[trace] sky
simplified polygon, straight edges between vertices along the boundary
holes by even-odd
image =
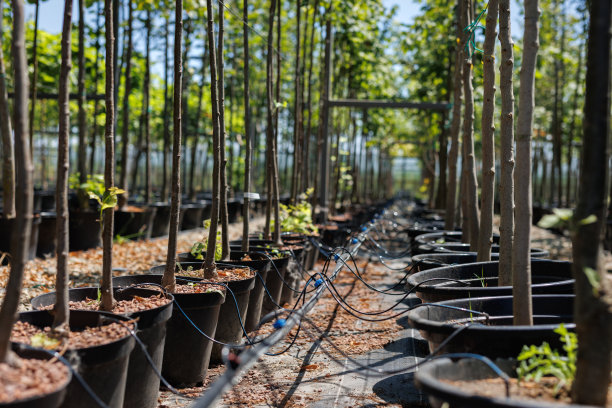
[[[62,24],[63,14],[63,0],[42,0],[39,11],[39,25],[41,29],[54,34],[60,33]],[[419,10],[418,4],[413,0],[383,0],[383,4],[387,7],[391,7],[395,5],[399,6],[397,20],[403,23],[410,23]],[[29,20],[33,19],[35,6],[26,2],[26,19]],[[73,19],[78,19],[78,1],[74,0],[73,4],[74,8]]]

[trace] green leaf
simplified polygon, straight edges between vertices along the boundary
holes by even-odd
[[[600,286],[599,275],[596,270],[593,269],[589,267],[585,267],[584,266],[583,271],[589,282],[593,288],[593,292],[596,297],[599,297],[599,292]]]
[[[62,341],[50,337],[44,333],[38,333],[30,337],[31,346],[39,348],[43,348],[49,350],[57,349],[60,345]]]

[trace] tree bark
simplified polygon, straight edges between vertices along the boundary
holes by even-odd
[[[481,204],[481,213],[477,261],[491,261],[491,253],[494,208],[495,166],[495,125],[494,121],[495,103],[495,45],[497,33],[497,22],[499,6],[498,0],[489,0],[489,4],[486,21],[485,38],[483,49],[483,103],[481,124],[482,134],[482,181]]]
[[[248,0],[243,0],[243,43],[244,63],[243,67],[244,89],[244,126],[246,150],[244,179],[243,200],[243,225],[242,244],[241,249],[245,252],[249,252],[249,230],[251,179],[251,163],[252,149],[251,126],[250,98],[249,100],[250,86],[249,53]]]
[[[474,105],[473,86],[472,82],[473,78],[473,65],[472,58],[468,56],[465,62],[463,73],[464,80],[463,81],[465,100],[464,118],[463,125],[463,137],[462,139],[466,156],[465,166],[466,178],[466,193],[468,217],[468,226],[470,230],[470,251],[476,251],[478,246],[479,223],[478,204],[477,181],[474,152]],[[465,27],[472,17],[472,0],[465,0],[466,4],[464,12],[466,20]]]
[[[500,147],[501,174],[500,183],[500,244],[499,267],[499,286],[506,286],[512,284],[512,262],[514,219],[514,189],[513,180],[514,158],[514,107],[513,74],[514,59],[513,54],[513,41],[511,36],[510,13],[510,0],[499,0],[499,18],[501,54],[500,73],[501,106]]]
[[[220,111],[218,103],[219,101],[217,93],[218,89],[217,78],[217,54],[215,44],[213,25],[214,27],[213,15],[212,0],[207,0],[207,33],[211,81],[211,98],[213,129],[213,155],[214,159],[213,170],[213,181],[212,198],[211,221],[209,232],[207,250],[204,265],[204,277],[208,279],[216,276],[215,251],[219,217],[220,191],[220,128]]]
[[[455,224],[457,196],[457,163],[459,152],[459,133],[461,125],[461,112],[463,88],[463,54],[461,45],[463,40],[457,45],[455,53],[454,74],[453,105],[452,118],[450,133],[451,142],[448,159],[448,182],[446,191],[447,195],[446,200],[445,225],[445,230],[454,230]],[[463,28],[461,25],[462,6],[462,0],[457,0],[456,27],[456,35],[458,40],[464,37]]]
[[[276,0],[270,0],[268,23],[268,34],[266,64],[266,100],[267,104],[266,117],[266,126],[267,152],[266,156],[267,178],[267,196],[266,223],[264,232],[266,236],[269,236],[271,230],[270,226],[272,215],[272,203],[274,199],[274,194],[272,185],[272,181],[274,172],[274,159],[273,155],[274,147],[274,110],[275,108],[273,90],[273,65],[274,49],[273,45],[274,25],[274,20],[276,12]]]
[[[36,106],[38,77],[38,44],[39,12],[40,0],[35,0],[34,33],[33,31],[32,55],[33,67],[32,80],[30,84],[30,88],[31,100],[30,99],[29,135],[30,147],[32,156],[33,156],[34,142],[34,127]]]
[[[3,191],[3,216],[6,218],[15,218],[15,152],[8,100],[8,95],[6,85],[6,72],[4,63],[3,46],[3,27],[2,20],[0,17],[0,131],[2,138],[2,144],[3,162],[2,169]],[[0,10],[3,10],[3,0],[0,0]]]
[[[579,53],[575,79],[575,87],[572,104],[572,112],[568,137],[566,153],[567,166],[566,183],[566,192],[565,207],[569,209],[572,204],[572,183],[571,181],[574,176],[572,167],[573,165],[573,142],[575,135],[577,116],[576,112],[578,108],[579,91],[581,87],[581,76],[583,61],[583,57],[582,48],[580,48],[578,52]]]
[[[193,131],[191,154],[189,173],[189,198],[192,202],[196,200],[195,177],[196,161],[196,157],[200,135],[200,120],[202,108],[203,96],[203,92],[205,88],[205,78],[206,56],[206,52],[202,51],[202,61],[201,59],[202,69],[201,74],[202,78],[198,93],[198,101],[195,119],[195,127]]]
[[[132,1],[128,1],[128,16],[126,62],[125,75],[122,114],[122,134],[121,169],[119,185],[125,192],[119,199],[119,208],[126,207],[129,194],[128,191],[128,179],[129,167],[128,158],[130,114],[130,103],[129,99],[131,92],[131,75],[132,59],[133,37],[133,8]]]
[[[170,140],[169,120],[168,115],[169,86],[168,69],[169,60],[168,56],[169,42],[169,17],[167,17],[165,21],[165,32],[164,65],[164,82],[163,127],[163,142],[162,165],[162,182],[160,196],[160,201],[165,203],[167,200],[167,190],[168,192],[167,183],[167,169]]]
[[[166,265],[162,279],[162,284],[169,292],[174,292],[176,288],[175,274],[177,245],[181,199],[180,173],[181,161],[182,113],[182,83],[183,67],[181,51],[182,42],[183,20],[183,0],[175,0],[174,61],[173,98],[173,139],[172,162],[171,188],[170,221],[168,245],[166,260]],[[208,11],[211,7],[208,3]]]
[[[93,121],[92,130],[90,138],[90,148],[89,171],[93,175],[95,172],[95,153],[97,145],[97,137],[98,131],[97,120],[99,112],[99,102],[97,98],[94,98],[94,104]],[[97,93],[98,85],[98,74],[99,66],[98,68],[100,53],[100,38],[101,26],[100,22],[101,10],[101,2],[98,2],[96,17],[96,39],[95,46],[96,50],[95,54],[94,71],[94,92]]]
[[[113,10],[113,0],[105,0],[106,48],[105,65],[106,63],[106,96],[105,151],[105,168],[104,172],[105,188],[107,191],[114,186],[115,160],[114,149],[115,101],[114,64],[115,58],[114,54],[115,48],[114,28],[113,26],[115,10]],[[115,302],[112,289],[112,261],[114,214],[114,207],[104,209],[103,220],[103,260],[101,294],[101,303],[100,308],[106,311],[110,311],[113,309]]]
[[[59,125],[57,171],[56,196],[56,208],[57,212],[56,231],[57,242],[56,251],[56,264],[57,268],[56,279],[56,299],[54,307],[54,316],[53,327],[55,331],[62,333],[69,331],[69,306],[68,291],[69,281],[68,258],[69,253],[68,204],[69,144],[70,132],[69,77],[72,66],[71,53],[72,0],[65,0],[62,36],[60,73],[58,95],[59,111]],[[83,47],[81,42],[79,48]]]
[[[78,148],[77,169],[79,173],[81,183],[85,183],[87,179],[86,175],[87,171],[86,158],[86,141],[87,129],[86,110],[85,66],[85,0],[78,0],[79,11],[78,34],[79,49],[78,50],[78,139]]]
[[[301,43],[301,4],[300,0],[296,0],[296,34],[295,57],[294,90],[294,124],[293,131],[294,139],[293,162],[293,170],[291,188],[291,202],[295,204],[300,188],[303,156],[302,155],[302,123],[301,78],[302,77],[301,66],[302,62],[300,57]]]
[[[273,235],[273,241],[278,245],[283,245],[280,236],[281,231],[280,224],[280,212],[279,203],[280,199],[279,178],[278,153],[279,121],[279,109],[275,107],[274,116],[275,121],[271,156],[273,163],[272,183],[273,191],[273,210],[275,223],[275,227]],[[280,56],[281,42],[281,14],[282,4],[281,0],[277,0],[278,4],[277,15],[277,35],[276,39],[277,43],[276,56],[277,71],[276,80],[275,101],[280,103],[281,73],[281,60]]]
[[[533,115],[535,100],[535,78],[537,55],[539,47],[539,32],[538,21],[540,13],[538,0],[527,0],[525,4],[525,16],[523,50],[520,74],[519,107],[519,113],[517,122],[516,161],[517,169],[515,175],[515,225],[513,242],[512,263],[513,301],[514,325],[533,325],[531,282],[530,239],[532,215],[531,158],[531,147],[533,127]]]
[[[151,146],[150,123],[150,45],[151,23],[151,12],[149,8],[147,8],[145,26],[146,30],[145,53],[145,71],[143,96],[145,109],[144,110],[145,145],[145,193],[144,197],[146,204],[151,202],[152,183],[151,176]]]
[[[579,200],[574,214],[573,251],[573,273],[576,280],[575,287],[574,316],[578,338],[578,350],[575,379],[572,386],[572,399],[574,403],[595,406],[605,406],[611,377],[612,329],[612,280],[601,259],[601,239],[605,226],[605,206],[607,193],[610,126],[610,72],[612,1],[590,1],[590,25],[588,37],[585,106],[583,120],[583,145],[581,163]],[[596,219],[593,223],[580,222],[595,215]]]
[[[226,151],[225,109],[225,94],[224,71],[224,10],[222,0],[219,0],[219,18],[218,25],[219,29],[218,38],[217,58],[218,70],[218,80],[217,84],[218,88],[219,127],[220,169],[220,214],[222,233],[222,259],[225,260],[229,259],[230,253],[229,236],[228,213],[227,202],[228,190],[226,170],[227,166]]]
[[[15,320],[20,297],[25,266],[30,239],[33,205],[33,168],[30,150],[27,113],[28,93],[28,79],[25,49],[25,32],[23,0],[13,0],[11,4],[13,13],[12,55],[15,74],[14,79],[15,96],[14,101],[14,127],[17,187],[16,192],[16,213],[11,240],[11,270],[5,292],[5,296],[0,311],[0,362],[7,362],[10,358],[10,337],[13,323]]]

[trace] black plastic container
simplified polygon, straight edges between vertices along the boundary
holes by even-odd
[[[407,316],[411,326],[419,330],[421,334],[429,343],[431,352],[458,329],[463,327],[441,351],[446,353],[453,352],[466,352],[482,354],[488,357],[516,357],[525,345],[539,345],[546,341],[554,348],[562,349],[558,334],[553,331],[563,322],[569,330],[574,330],[573,317],[573,295],[534,295],[532,298],[533,304],[534,326],[513,326],[512,296],[473,298],[439,302],[438,304],[468,309],[473,311],[487,313],[489,317],[475,313],[432,305],[424,305],[409,312]]]
[[[181,230],[187,230],[191,229],[202,228],[204,220],[210,218],[211,204],[209,201],[202,200],[200,201],[186,202],[181,205],[182,221],[181,226]]]
[[[167,324],[166,342],[163,355],[162,374],[173,386],[192,386],[203,382],[206,376],[210,358],[212,342],[197,331],[193,326],[190,321],[208,336],[214,338],[221,305],[225,300],[224,291],[214,291],[205,293],[174,293],[176,303],[173,308],[171,317]],[[125,286],[149,283],[160,285],[163,276],[159,274],[121,276],[113,279],[113,284],[117,286]],[[177,284],[185,284],[195,279],[185,280],[177,277]],[[189,320],[184,316],[180,309],[188,316]]]
[[[411,263],[415,265],[414,272],[418,272],[444,266],[472,263],[477,261],[477,254],[471,252],[463,253],[458,252],[454,253],[435,253],[415,255],[411,257]],[[491,253],[491,260],[497,260],[499,257],[499,253]]]
[[[36,256],[42,258],[54,255],[55,253],[57,243],[56,232],[56,212],[43,212],[40,215],[41,221],[39,228]]]
[[[497,281],[499,266],[499,261],[490,261],[448,266],[436,268],[412,274],[407,280],[407,287],[411,288],[419,284],[415,294],[424,302],[433,302],[456,299],[492,296],[506,296],[512,294],[512,286],[497,286]],[[572,274],[570,262],[539,259],[532,259],[531,263],[532,283],[532,294],[569,294],[573,293],[574,280]],[[437,279],[437,281],[420,283],[429,279]],[[460,280],[464,284],[457,282],[451,280]]]
[[[247,314],[247,309],[249,302],[249,295],[255,284],[256,275],[251,276],[253,277],[247,279],[223,282],[233,293],[234,297],[229,293],[226,294],[226,300],[221,306],[214,338],[218,341],[223,343],[232,344],[239,343],[243,334],[241,323],[244,324],[244,320]],[[210,360],[210,364],[217,364],[222,362],[221,355],[221,345],[213,342]],[[202,262],[181,262],[181,269],[191,269],[196,270],[201,268]],[[217,263],[217,269],[229,269],[237,267],[245,267],[239,264],[231,264]],[[160,265],[150,269],[150,273],[163,273],[166,265]]]
[[[123,406],[129,357],[134,345],[134,339],[128,335],[118,340],[104,345],[66,351],[64,356],[87,383],[98,397],[110,407],[118,408]],[[71,310],[69,323],[71,330],[78,330],[88,327],[94,327],[110,323],[118,319],[125,321],[129,320],[127,317],[104,312],[90,311],[77,311]],[[66,397],[62,407],[83,407],[96,406],[96,404],[74,377],[68,386]],[[31,311],[20,313],[18,320],[23,321],[42,328],[51,326],[53,322],[53,316],[51,311]],[[112,319],[104,319],[108,316]]]
[[[470,252],[470,244],[454,242],[448,243],[441,243],[427,244],[419,247],[422,253],[443,252],[461,252],[463,253]],[[530,248],[530,256],[533,258],[546,258],[550,255],[549,252],[543,249],[535,248]],[[499,245],[493,244],[491,249],[492,253],[499,254]]]
[[[254,286],[249,295],[248,306],[246,312],[246,316],[242,316],[244,321],[245,327],[248,332],[255,330],[257,327],[260,319],[265,290],[264,289],[264,284],[271,268],[271,261],[265,256],[261,254],[250,252],[248,254],[252,260],[245,261],[241,259],[247,254],[241,251],[231,251],[230,255],[231,261],[224,261],[224,263],[229,263],[233,265],[247,266],[255,271],[258,276],[255,277]],[[186,262],[199,262],[189,253],[179,253],[177,261],[182,264]]]
[[[148,362],[142,349],[137,344],[130,356],[127,381],[125,390],[124,407],[140,407],[145,408],[157,406],[160,380]],[[172,313],[172,306],[174,298],[170,293],[164,295],[171,300],[167,304],[156,308],[143,311],[129,313],[125,316],[138,320],[137,327],[137,335],[144,344],[157,369],[161,371],[162,360],[166,334],[166,324]],[[159,291],[140,288],[120,288],[114,287],[114,296],[116,300],[129,300],[135,296],[146,297],[157,295]],[[74,288],[69,290],[69,301],[81,301],[88,298],[94,300],[97,296],[98,288],[88,287],[86,288]],[[40,309],[55,303],[56,293],[52,292],[35,297],[31,302],[34,309]]]
[[[131,239],[150,239],[153,227],[153,224],[156,212],[156,207],[139,207],[139,211],[131,211],[115,210],[114,226],[114,232],[115,236],[119,235]]]
[[[0,216],[0,251],[10,253],[10,245],[15,218],[7,219]],[[41,218],[39,214],[34,214],[32,221],[31,228],[30,244],[27,253],[27,259],[31,260],[35,258],[38,244],[39,227],[41,223]],[[9,263],[9,258],[6,256],[0,265],[5,265]]]
[[[446,358],[442,358],[423,364],[415,374],[415,382],[418,387],[427,393],[432,408],[440,408],[444,406],[455,408],[596,408],[591,406],[572,404],[560,404],[535,400],[531,401],[525,398],[518,399],[508,398],[503,394],[495,397],[489,397],[468,392],[450,382],[457,381],[484,380],[498,377],[484,362],[473,359],[463,359],[456,361]],[[516,377],[515,371],[516,361],[507,359],[499,359],[494,362],[499,368],[511,377]]]
[[[70,211],[69,216],[69,241],[70,251],[86,250],[99,247],[101,244],[101,227],[99,219],[99,212],[91,211],[80,211]]]
[[[72,379],[72,374],[68,366],[68,376],[66,382],[56,390],[50,393],[36,396],[25,399],[7,403],[0,403],[0,407],[5,408],[59,408],[64,401],[68,386]],[[12,346],[13,351],[21,358],[26,359],[49,360],[53,357],[50,354],[41,350],[26,348],[19,344],[13,343]]]
[[[169,231],[170,217],[170,204],[162,202],[158,202],[150,205],[152,207],[156,209],[155,216],[153,222],[151,233],[151,238],[155,237],[164,236],[168,235]],[[182,219],[179,216],[179,227],[181,224]],[[184,214],[182,211],[180,214]]]

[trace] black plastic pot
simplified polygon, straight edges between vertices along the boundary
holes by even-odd
[[[115,210],[114,226],[114,232],[115,236],[127,237],[131,239],[150,239],[156,212],[156,207],[141,207],[139,211],[131,211]]]
[[[304,246],[303,264],[304,270],[312,270],[317,261],[319,256],[319,252],[316,246],[311,243],[308,236],[297,234],[283,234],[281,237],[283,241],[286,245],[300,245]],[[312,238],[317,238],[314,236],[309,236]]]
[[[168,235],[169,230],[170,218],[170,206],[168,203],[160,202],[149,205],[157,210],[154,218],[151,233],[151,238],[155,237],[164,236]],[[182,220],[179,215],[179,227]],[[180,211],[180,215],[185,213],[181,212]]]
[[[490,296],[506,296],[512,294],[512,286],[497,286],[497,280],[499,265],[499,261],[479,262],[460,265],[454,265],[436,268],[412,274],[407,280],[407,287],[412,288],[419,285],[415,294],[424,302],[433,302],[464,298],[470,298]],[[572,294],[574,282],[572,276],[571,263],[563,261],[557,261],[541,259],[532,259],[531,265],[532,281],[532,294]],[[437,279],[433,281],[421,283],[430,279]],[[456,282],[457,279],[464,283]]]
[[[242,201],[237,198],[229,198],[227,204],[228,218],[228,222],[231,223],[237,222],[242,209]]]
[[[150,365],[140,347],[136,346],[130,356],[124,402],[124,407],[140,407],[145,408],[157,406],[158,395],[160,380]],[[129,318],[138,319],[137,328],[137,335],[144,344],[158,370],[161,370],[162,360],[166,334],[166,324],[172,313],[172,302],[175,298],[170,294],[165,294],[171,301],[166,305],[153,309],[125,314]],[[146,297],[157,295],[158,291],[140,288],[120,288],[114,287],[114,295],[116,300],[129,300],[135,296]],[[98,288],[89,287],[69,289],[69,301],[81,301],[87,299],[96,299]],[[56,293],[52,292],[35,297],[31,302],[34,309],[40,309],[55,303]]]
[[[292,249],[292,253],[290,262],[287,268],[287,272],[285,274],[285,280],[287,284],[283,286],[281,294],[280,303],[282,305],[286,303],[293,303],[295,291],[299,289],[300,283],[302,276],[304,266],[305,247],[300,244],[291,244],[295,246],[299,245],[299,248]]]
[[[287,255],[287,256],[272,259],[270,271],[268,273],[266,281],[267,294],[263,295],[263,302],[260,315],[264,315],[278,308],[275,304],[280,304],[281,295],[283,289],[285,276],[291,257]]]
[[[4,403],[0,403],[0,407],[5,408],[56,408],[61,406],[65,399],[67,389],[72,379],[72,374],[68,366],[68,376],[66,382],[56,390],[50,393],[36,396],[12,402]],[[53,357],[50,354],[44,351],[30,348],[26,348],[19,344],[13,343],[12,346],[13,351],[21,358],[26,359],[49,360]]]
[[[182,204],[180,210],[183,214],[182,217],[181,230],[187,230],[191,229],[202,228],[203,224],[203,220],[210,218],[211,203],[208,201],[202,200],[200,201],[186,202]]]
[[[219,342],[231,344],[239,343],[243,334],[241,323],[244,324],[244,320],[247,313],[247,309],[249,302],[249,295],[255,284],[256,275],[247,279],[224,282],[235,296],[233,297],[230,292],[226,294],[226,300],[221,306],[219,313],[219,318],[214,338]],[[213,343],[210,359],[210,364],[217,364],[222,362],[221,355],[221,344]],[[181,267],[183,270],[191,268],[194,270],[201,268],[202,262],[182,262]],[[243,266],[239,264],[217,263],[217,269],[229,269]],[[150,269],[150,273],[162,273],[166,265],[160,265]]]
[[[466,243],[458,243],[439,243],[429,244],[418,248],[422,249],[426,247],[432,248],[433,252],[470,252],[470,245]],[[531,248],[530,253],[532,258],[546,258],[550,255],[549,252],[543,249],[535,248]],[[492,244],[492,253],[499,253],[499,245],[495,244]],[[423,253],[427,253],[428,251],[424,249]]]
[[[70,251],[86,250],[98,247],[101,245],[101,226],[99,220],[100,212],[88,211],[70,211],[69,216],[69,241]]]
[[[44,212],[40,214],[41,220],[39,227],[38,239],[36,252],[36,256],[43,258],[54,254],[56,249],[57,242],[56,235],[56,212]]]
[[[214,291],[206,293],[178,293],[174,294],[176,304],[173,308],[171,317],[167,324],[166,342],[163,355],[162,375],[174,386],[191,386],[203,382],[206,376],[210,358],[212,342],[202,335],[193,327],[192,323],[208,336],[214,338],[221,305],[225,300],[225,295],[221,292]],[[112,279],[115,286],[125,286],[148,283],[161,284],[162,275],[157,274],[122,276]],[[194,279],[185,280],[177,277],[177,283],[186,283]],[[180,309],[188,316],[188,320]]]
[[[249,255],[253,260],[247,261],[240,260],[246,255],[241,251],[231,251],[230,256],[232,261],[224,263],[229,263],[235,265],[246,266],[254,270],[259,275],[255,277],[254,286],[249,295],[248,306],[246,312],[246,316],[242,316],[246,330],[249,332],[256,329],[260,319],[265,290],[263,282],[266,282],[267,277],[271,268],[271,262],[267,257],[261,254],[250,252]],[[177,260],[181,264],[189,262],[199,262],[189,253],[179,253]]]
[[[128,335],[122,339],[103,345],[66,351],[64,356],[90,387],[97,396],[110,407],[118,408],[123,406],[129,357],[134,345],[134,339]],[[77,311],[71,310],[69,324],[72,331],[107,324],[118,319],[125,321],[129,320],[127,317],[104,312],[90,311]],[[83,407],[96,406],[95,402],[74,377],[68,386],[66,397],[62,407]],[[18,320],[23,321],[42,328],[51,326],[53,322],[53,316],[51,311],[31,311],[20,313]],[[114,320],[104,319],[108,316]]]
[[[411,261],[415,268],[414,272],[418,272],[444,266],[472,263],[477,261],[477,254],[472,252],[462,253],[458,252],[454,253],[435,253],[415,255],[411,257]],[[492,260],[496,260],[500,257],[498,253],[492,253],[491,256]]]
[[[0,217],[0,251],[10,253],[11,240],[15,218],[11,219]],[[38,241],[39,227],[41,223],[41,218],[39,214],[34,214],[32,221],[31,230],[30,243],[27,254],[28,260],[34,259],[36,255],[37,245]],[[9,263],[9,258],[6,256],[0,265],[5,265]]]
[[[446,339],[459,328],[464,328],[454,336],[441,352],[468,352],[481,354],[490,357],[516,357],[524,345],[539,345],[545,341],[555,348],[561,349],[562,345],[559,340],[559,335],[553,331],[563,322],[569,330],[574,330],[573,317],[573,295],[534,295],[532,299],[533,303],[534,326],[513,326],[512,296],[491,297],[460,299],[424,305],[409,312],[407,316],[411,326],[419,330],[421,334],[429,343],[431,352],[435,349]],[[442,307],[436,305],[446,305],[486,313],[489,317],[475,313]]]
[[[595,408],[586,405],[566,404],[558,404],[535,400],[531,401],[524,398],[519,399],[507,398],[503,395],[488,397],[467,392],[447,381],[464,381],[489,379],[498,377],[490,368],[481,361],[473,359],[463,359],[456,361],[446,358],[440,358],[422,365],[415,374],[415,384],[422,390],[427,393],[432,408],[439,408],[445,405],[454,408]],[[507,359],[499,359],[494,362],[499,368],[511,377],[516,377],[515,371],[516,361]]]

